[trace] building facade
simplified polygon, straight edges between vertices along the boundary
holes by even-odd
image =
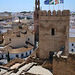
[[[62,13],[59,9],[56,13],[55,9],[52,13],[51,15],[51,11],[48,11],[48,14],[47,11],[40,11],[39,14],[40,15],[39,18],[39,57],[43,59],[51,59],[53,57],[54,53],[59,51],[62,50],[63,47],[65,47],[64,52],[65,55],[68,55],[68,50],[69,36],[69,21],[70,11],[68,10],[63,10]]]
[[[21,29],[17,28],[17,29],[7,31],[7,33],[3,36],[4,40],[3,44],[5,45],[9,45],[9,43],[11,47],[22,47],[26,45],[26,41],[27,41],[34,45],[34,32],[31,31],[26,29],[24,27]]]

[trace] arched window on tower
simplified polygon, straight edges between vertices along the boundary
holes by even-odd
[[[37,10],[39,6],[37,4]]]
[[[55,35],[55,29],[53,27],[51,30],[51,35]]]
[[[37,20],[39,18],[39,14],[37,14]]]

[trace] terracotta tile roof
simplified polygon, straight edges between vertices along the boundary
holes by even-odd
[[[28,51],[34,48],[33,46],[29,45],[28,44],[28,48],[23,47],[19,48],[13,49],[9,46],[7,46],[3,49],[4,53],[7,53],[8,50],[10,54],[16,54]]]
[[[15,49],[10,50],[12,51],[9,50],[10,53],[16,53],[16,54],[28,51],[32,49],[33,49],[33,47],[31,48],[27,48],[21,47],[23,48]]]

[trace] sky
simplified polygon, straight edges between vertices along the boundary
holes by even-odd
[[[0,12],[8,11],[9,12],[15,12],[28,11],[34,11],[35,4],[35,0],[0,0]],[[60,10],[58,9],[63,10],[64,9],[68,10],[75,11],[75,0],[64,0],[64,4],[52,5],[45,5],[44,2],[46,0],[40,0],[40,6],[42,10]]]

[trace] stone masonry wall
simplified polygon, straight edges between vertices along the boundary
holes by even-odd
[[[68,54],[68,47],[69,33],[69,21],[70,11],[68,10],[63,10],[62,13],[59,9],[56,13],[55,9],[52,13],[52,15],[50,9],[47,13],[47,11],[40,11],[39,14],[39,54],[40,56],[39,57],[43,59],[49,59],[50,53],[50,51],[54,52],[58,52],[60,50],[61,46],[65,46],[65,54]],[[52,27],[55,31],[55,35],[51,35],[51,31]]]
[[[75,75],[75,54],[73,55],[74,54],[70,54],[68,58],[60,58],[54,57],[53,60],[53,75]]]

